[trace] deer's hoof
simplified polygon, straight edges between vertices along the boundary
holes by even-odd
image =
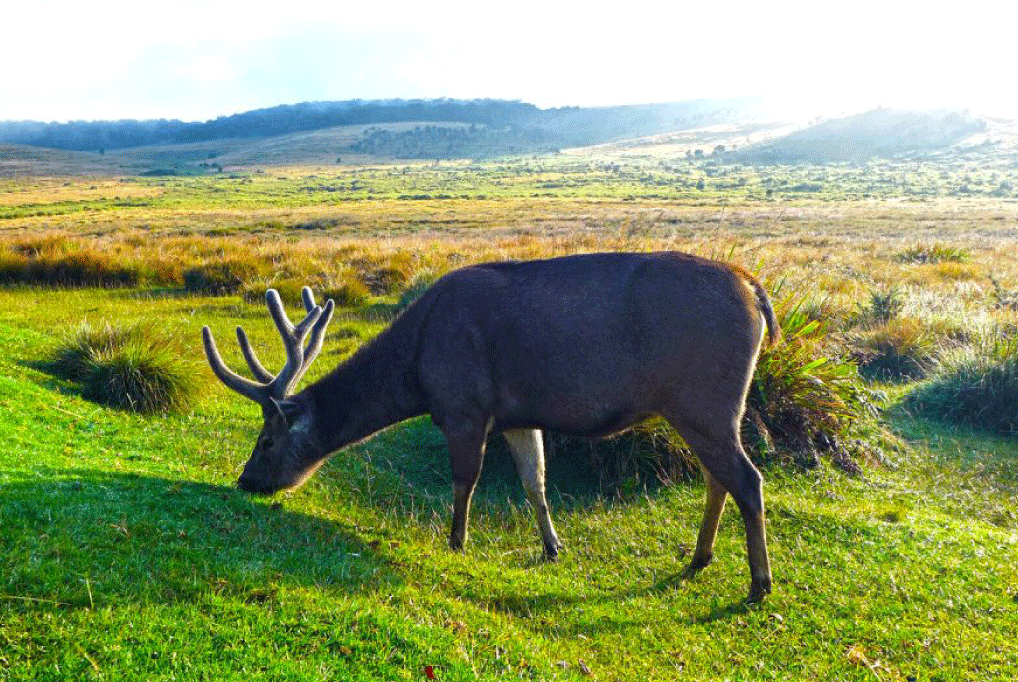
[[[772,590],[770,578],[762,579],[756,579],[754,578],[751,583],[750,591],[749,595],[746,599],[747,603],[760,603]]]

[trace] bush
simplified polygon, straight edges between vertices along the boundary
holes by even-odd
[[[371,296],[371,292],[361,280],[352,278],[344,281],[337,285],[327,286],[322,290],[321,295],[322,300],[334,299],[336,305],[342,307],[361,307],[367,304]]]
[[[439,275],[435,272],[431,270],[424,270],[415,274],[410,280],[399,297],[395,305],[395,312],[397,313],[402,311],[410,305],[426,291],[439,279]]]
[[[136,343],[140,332],[140,327],[117,328],[107,323],[95,328],[85,322],[57,348],[50,360],[44,363],[44,367],[49,371],[65,379],[76,382],[83,381],[93,366],[103,358],[130,343]]]
[[[956,356],[939,375],[906,397],[905,405],[923,416],[1006,435],[1018,435],[1018,340],[1001,337],[994,340],[987,348],[970,350]]]
[[[55,352],[45,367],[57,375],[80,384],[83,397],[107,406],[145,414],[187,411],[197,398],[202,384],[198,368],[175,340],[159,333],[154,326],[114,327],[108,324],[96,329],[84,322]]]

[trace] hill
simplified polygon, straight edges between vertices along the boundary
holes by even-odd
[[[189,123],[176,120],[133,121],[79,121],[64,123],[22,122],[0,122],[0,143],[79,151],[99,152],[164,144],[192,144],[234,139],[260,139],[347,126],[384,126],[414,123],[428,132],[410,136],[407,131],[371,136],[363,141],[364,149],[378,155],[411,158],[485,156],[546,151],[720,123],[731,123],[755,115],[760,103],[750,99],[693,100],[684,102],[593,108],[567,107],[547,110],[515,100],[406,100],[322,102],[303,103],[256,110],[199,123]]]
[[[987,122],[966,112],[950,111],[931,112],[890,109],[877,109],[846,117],[829,120],[790,133],[783,137],[746,148],[731,156],[732,160],[745,163],[760,164],[810,163],[817,164],[848,161],[865,161],[875,157],[888,158],[933,152],[947,148],[974,134],[987,130]]]

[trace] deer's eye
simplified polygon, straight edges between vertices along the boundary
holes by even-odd
[[[264,448],[270,448],[273,446],[274,442],[272,438],[271,437],[267,437],[263,439],[262,443]]]

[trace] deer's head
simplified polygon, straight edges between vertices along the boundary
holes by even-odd
[[[213,372],[226,386],[258,403],[262,409],[264,423],[252,453],[238,481],[238,486],[247,492],[271,494],[279,490],[297,487],[321,464],[327,453],[323,452],[317,434],[313,410],[300,395],[290,396],[292,389],[297,384],[321,349],[326,328],[334,312],[334,301],[328,300],[324,307],[316,305],[310,289],[304,286],[301,298],[308,315],[295,326],[289,321],[277,291],[270,289],[266,295],[267,306],[286,349],[286,363],[278,375],[273,375],[263,367],[254,353],[243,329],[237,326],[237,340],[255,381],[242,377],[226,367],[218,351],[209,328],[203,327],[203,340],[205,352]]]

